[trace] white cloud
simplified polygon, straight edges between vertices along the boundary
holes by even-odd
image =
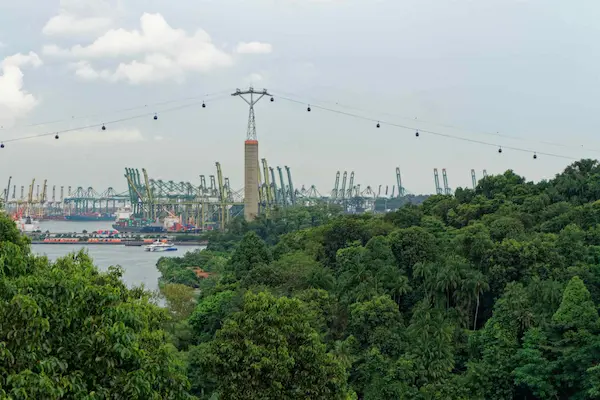
[[[237,45],[236,52],[240,54],[268,54],[272,52],[272,44],[259,42],[253,41],[255,42],[241,42]]]
[[[36,107],[39,101],[36,97],[23,89],[23,73],[22,68],[30,66],[35,68],[43,64],[37,53],[31,52],[28,54],[17,54],[4,58],[0,64],[0,125],[6,127],[12,125],[16,119],[23,117]]]
[[[251,83],[257,83],[263,80],[263,76],[261,74],[257,73],[251,73],[247,78],[247,80]]]
[[[114,0],[61,0],[59,14],[51,18],[45,25],[42,30],[43,34],[49,36],[72,36],[98,34],[105,32],[113,25],[115,18],[115,10],[117,10],[119,4]]]
[[[53,44],[49,45],[44,45],[42,48],[42,52],[44,55],[51,56],[57,56],[70,57],[71,55],[72,54],[68,51],[70,50],[63,49],[56,45]]]
[[[30,52],[29,54],[25,54],[19,53],[12,56],[9,56],[4,59],[1,64],[2,67],[19,67],[17,68],[28,66],[38,67],[42,65],[42,61],[36,53]]]
[[[71,64],[71,66],[75,71],[76,76],[85,80],[95,80],[100,78],[101,73],[97,71],[93,68],[89,62],[85,61],[80,61],[75,63]]]
[[[47,22],[42,31],[44,35],[51,36],[66,36],[84,34],[90,34],[104,31],[112,25],[112,19],[101,17],[96,17],[80,18],[74,15],[68,14],[60,14],[53,17]]]
[[[162,15],[145,13],[140,17],[140,30],[111,29],[86,46],[76,45],[69,49],[62,49],[54,45],[44,46],[44,53],[48,55],[73,57],[82,60],[73,65],[76,76],[82,79],[91,80],[101,79],[113,82],[124,81],[134,84],[172,80],[179,82],[183,81],[187,72],[207,72],[219,68],[231,66],[233,62],[233,56],[217,48],[206,31],[198,30],[192,35],[187,34],[184,30],[173,28],[166,22]],[[119,59],[119,64],[112,69],[97,70],[90,62],[100,58],[104,63],[108,59]]]

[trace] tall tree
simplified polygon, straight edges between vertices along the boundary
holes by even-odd
[[[410,323],[407,332],[410,345],[409,350],[410,357],[414,360],[414,365],[417,376],[418,385],[424,385],[441,383],[448,378],[455,364],[454,359],[453,333],[454,327],[441,310],[433,307],[425,300],[417,306]]]
[[[597,373],[594,368],[600,358],[600,336],[598,336],[598,312],[584,283],[579,277],[575,276],[569,282],[565,289],[562,301],[552,320],[552,324],[545,329],[533,328],[526,334],[523,347],[518,353],[520,364],[515,370],[515,382],[530,391],[533,395],[543,398],[552,398],[587,399],[588,395],[596,392]]]
[[[346,384],[346,373],[342,362],[327,352],[318,334],[311,325],[310,314],[300,300],[282,297],[277,298],[266,292],[257,293],[247,292],[242,310],[232,315],[225,323],[209,346],[202,348],[208,353],[198,367],[218,378],[218,391],[220,399],[251,399],[255,398],[270,399],[346,399],[348,395]]]
[[[271,262],[272,258],[271,252],[263,240],[254,232],[248,232],[243,238],[236,249],[233,253],[229,262],[228,267],[233,273],[237,279],[241,279],[251,270],[260,265],[268,264]]]
[[[391,234],[389,238],[392,250],[400,268],[402,268],[410,277],[412,274],[412,269],[416,263],[432,261],[436,258],[437,243],[435,237],[430,233],[420,227],[411,227],[413,228],[401,229]]]

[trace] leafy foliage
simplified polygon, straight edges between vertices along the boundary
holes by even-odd
[[[296,399],[345,399],[347,395],[345,370],[341,362],[326,352],[326,346],[321,341],[318,334],[310,324],[310,314],[305,310],[306,306],[300,300],[283,297],[277,298],[265,292],[256,294],[247,292],[242,309],[231,316],[217,333],[209,347],[200,348],[210,354],[198,365],[202,370],[218,379],[217,389],[221,399],[261,398]]]
[[[287,214],[281,210],[251,223],[236,221],[229,232],[211,234],[209,248],[223,250],[222,273],[201,282],[197,305],[189,320],[192,348],[179,346],[188,358],[188,373],[193,393],[201,398],[244,398],[465,399],[590,399],[600,397],[600,328],[598,312],[600,294],[600,164],[594,160],[582,160],[572,164],[552,180],[533,183],[511,171],[482,179],[474,190],[459,188],[454,195],[432,195],[418,205],[408,204],[386,215],[341,215],[322,208],[294,208]]]
[[[226,259],[223,253],[208,251],[196,250],[192,252],[187,252],[181,257],[161,257],[157,263],[157,268],[161,273],[160,284],[180,284],[196,288],[200,286],[202,279],[197,276],[194,269],[199,268],[207,272],[219,272],[224,266]]]
[[[0,214],[0,398],[21,399],[48,399],[71,398],[94,399],[187,399],[189,385],[182,365],[177,359],[175,349],[167,341],[166,335],[160,328],[167,319],[165,311],[150,303],[147,294],[141,289],[128,289],[121,280],[122,270],[112,266],[107,273],[100,273],[84,251],[60,259],[51,264],[47,258],[30,255],[26,239],[20,236],[14,223],[5,216]]]

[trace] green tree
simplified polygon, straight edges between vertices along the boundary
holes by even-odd
[[[236,249],[233,253],[229,262],[228,267],[234,274],[237,279],[244,277],[247,273],[257,266],[270,263],[272,259],[271,252],[263,240],[254,232],[248,232],[243,238]]]
[[[196,342],[200,343],[212,340],[215,334],[221,327],[225,319],[232,313],[238,309],[239,305],[239,298],[236,292],[229,290],[225,290],[203,298],[199,302],[189,319],[189,323],[194,333]]]
[[[332,224],[325,227],[325,231],[323,237],[323,261],[326,266],[330,267],[334,267],[338,250],[346,247],[357,241],[361,244],[364,245],[368,239],[369,234],[365,225],[364,221],[357,218],[336,219]]]
[[[190,316],[196,305],[196,301],[193,288],[180,284],[166,284],[160,290],[161,294],[163,295],[167,303],[167,308],[170,312],[173,319],[177,321],[187,318]]]
[[[423,217],[423,212],[420,207],[412,204],[408,204],[396,210],[398,211],[385,214],[384,219],[385,221],[390,222],[399,228],[408,228],[414,226],[419,226]]]
[[[590,294],[582,280],[578,276],[574,276],[569,282],[564,292],[562,301],[558,309],[552,319],[554,323],[565,329],[577,328],[580,329],[595,329],[598,324],[598,312],[591,298]]]
[[[390,235],[389,239],[393,253],[400,267],[410,275],[412,274],[412,269],[415,264],[421,262],[433,261],[436,256],[437,244],[434,236],[422,228],[418,227],[403,229],[396,231]]]
[[[490,235],[493,240],[497,241],[501,241],[507,238],[517,239],[524,231],[524,227],[522,222],[518,219],[511,217],[501,217],[494,220],[490,225]]]
[[[241,281],[242,287],[249,288],[255,286],[265,285],[272,288],[281,294],[287,295],[291,295],[296,292],[311,288],[322,289],[331,289],[334,284],[334,279],[330,269],[325,268],[306,253],[299,251],[295,251],[282,256],[268,265],[263,264],[250,271]]]
[[[85,252],[72,254],[51,263],[44,257],[36,257],[30,254],[25,240],[20,237],[15,224],[4,215],[0,215],[0,398],[21,399],[48,399],[71,398],[100,399],[186,399],[189,385],[182,365],[178,362],[173,346],[167,343],[166,335],[160,328],[167,319],[166,313],[149,302],[149,295],[141,289],[128,289],[122,281],[122,270],[112,266],[107,273],[100,273]]]
[[[369,301],[353,304],[350,308],[350,319],[348,328],[348,332],[356,337],[360,345],[365,349],[372,346],[378,347],[383,353],[393,357],[400,356],[403,343],[402,330],[403,332],[403,321],[397,305],[389,296],[379,296]]]
[[[598,312],[584,283],[579,277],[575,276],[569,282],[564,291],[562,302],[552,318],[552,324],[545,329],[533,328],[526,334],[523,347],[518,353],[520,365],[515,370],[515,383],[527,389],[534,395],[541,398],[552,398],[587,399],[588,395],[596,392],[597,373],[594,368],[600,355],[600,336],[598,336]]]
[[[242,377],[256,377],[264,398],[289,385],[286,374],[305,356],[293,342],[282,340],[302,319],[331,352],[333,359],[349,372],[347,393],[360,399],[471,399],[484,400],[549,398],[580,399],[600,397],[600,326],[596,309],[600,303],[600,184],[600,162],[583,159],[570,165],[553,179],[532,183],[512,171],[482,178],[475,189],[458,189],[454,195],[431,195],[420,204],[403,205],[418,197],[377,200],[376,211],[400,207],[396,212],[346,215],[329,211],[331,206],[279,208],[249,223],[235,218],[228,232],[207,235],[222,252],[198,252],[165,262],[162,281],[194,284],[189,268],[193,264],[219,273],[199,282],[199,303],[189,320],[176,327],[173,341],[185,352],[189,344],[199,344],[180,356],[188,362],[193,391],[203,399],[220,394],[224,381],[240,391]],[[276,313],[268,306],[242,309],[243,294],[262,291],[279,306]],[[8,256],[11,271],[26,271],[29,264]],[[255,366],[255,371],[233,362],[231,356]],[[17,253],[17,245],[4,248],[5,254]],[[224,365],[217,376],[211,365]],[[403,329],[402,316],[406,316],[408,327]],[[321,363],[322,352],[313,358]],[[302,370],[318,367],[314,362]]]
[[[311,325],[310,315],[301,301],[283,297],[277,298],[265,292],[254,294],[250,292],[245,295],[243,310],[232,315],[218,332],[215,339],[204,350],[208,353],[200,366],[202,370],[219,378],[217,389],[220,399],[247,399],[252,398],[275,399],[346,399],[348,395],[346,384],[346,374],[342,363],[326,350],[317,333]]]
[[[414,366],[417,373],[417,381],[419,385],[423,385],[440,383],[449,377],[455,365],[453,339],[454,327],[441,310],[430,306],[429,301],[423,301],[416,308],[407,331],[410,345],[409,353],[414,362]]]

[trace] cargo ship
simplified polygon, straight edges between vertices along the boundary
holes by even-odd
[[[115,223],[112,225],[113,229],[123,233],[158,233],[165,232],[166,230],[163,225],[152,220],[136,217],[132,212],[130,207],[125,207],[118,210]]]
[[[115,219],[115,216],[107,213],[103,214],[99,213],[89,213],[87,214],[74,214],[65,216],[65,220],[70,221],[80,222],[97,221],[111,221]]]

